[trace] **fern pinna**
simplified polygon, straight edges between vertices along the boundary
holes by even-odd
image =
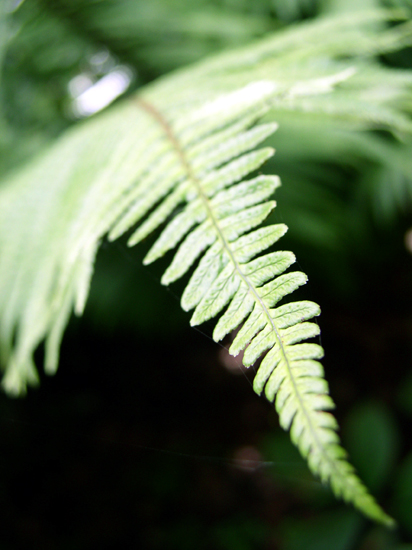
[[[278,111],[302,110],[366,127],[371,124],[401,132],[411,131],[410,118],[394,106],[399,95],[406,94],[412,81],[410,75],[400,75],[392,89],[393,71],[374,65],[364,72],[366,56],[404,44],[405,34],[376,34],[375,20],[384,20],[383,14],[325,20],[288,30],[238,52],[225,54],[164,78],[96,117],[74,126],[43,155],[4,181],[0,190],[0,360],[6,366],[2,384],[9,393],[19,394],[38,380],[32,353],[45,339],[45,371],[56,372],[62,334],[73,309],[80,316],[86,303],[96,252],[102,239],[113,240],[131,230],[129,245],[134,245],[162,226],[163,230],[144,260],[147,264],[178,248],[161,281],[168,285],[193,270],[182,297],[182,308],[193,311],[192,326],[221,314],[213,333],[217,342],[239,327],[229,352],[235,355],[245,349],[243,362],[247,367],[262,357],[253,388],[275,403],[282,427],[288,431],[313,472],[331,484],[333,491],[371,518],[391,526],[393,522],[374,501],[349,465],[336,433],[337,423],[329,411],[333,406],[319,361],[323,352],[319,345],[305,341],[318,335],[318,325],[309,321],[320,313],[317,305],[306,300],[278,305],[282,299],[307,281],[302,272],[286,272],[295,260],[291,252],[270,250],[287,230],[284,224],[261,226],[276,204],[271,198],[279,183],[277,176],[251,176],[274,152],[270,147],[254,150],[277,129],[271,118]],[[386,93],[374,93],[383,84]],[[357,32],[364,40],[352,40]]]

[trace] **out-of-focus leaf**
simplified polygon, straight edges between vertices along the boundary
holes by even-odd
[[[396,481],[394,495],[394,508],[396,511],[396,515],[401,526],[412,536],[412,453],[410,453],[401,465]]]
[[[302,521],[288,522],[285,531],[285,541],[284,550],[349,550],[354,547],[354,543],[359,534],[362,523],[361,517],[354,512],[338,510],[323,514],[319,517],[304,522]]]
[[[380,403],[365,402],[352,409],[346,421],[344,431],[347,448],[355,466],[360,474],[375,491],[382,489],[387,481],[398,455],[400,437],[396,422],[389,410]]]

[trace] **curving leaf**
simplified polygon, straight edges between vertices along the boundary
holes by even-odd
[[[319,307],[311,302],[280,303],[307,280],[303,273],[285,271],[295,262],[292,252],[270,250],[288,229],[282,224],[260,227],[277,203],[270,199],[280,182],[276,176],[253,175],[274,152],[270,147],[253,150],[277,129],[275,123],[266,121],[278,110],[304,110],[341,118],[349,116],[362,126],[382,127],[399,133],[412,131],[410,119],[394,100],[405,95],[412,81],[410,73],[403,73],[389,85],[386,77],[394,72],[365,62],[368,56],[399,47],[410,41],[411,30],[408,26],[377,33],[374,24],[387,16],[379,12],[350,18],[326,19],[296,27],[235,53],[225,54],[160,80],[115,107],[67,132],[47,153],[3,183],[0,192],[0,354],[6,369],[2,384],[9,393],[21,393],[38,379],[32,357],[35,349],[45,339],[45,371],[52,374],[57,369],[60,340],[72,310],[81,315],[86,302],[97,248],[106,234],[111,241],[132,229],[129,244],[133,246],[159,227],[163,230],[144,260],[147,264],[178,248],[161,281],[167,285],[193,270],[182,297],[182,308],[193,311],[192,326],[221,314],[213,335],[217,342],[237,327],[241,327],[229,351],[234,355],[245,349],[244,363],[250,365],[263,356],[253,387],[275,403],[281,423],[308,462],[310,468],[339,495],[374,520],[390,525],[394,522],[381,510],[354,472],[340,446],[335,418],[328,412],[333,406],[319,361],[324,351],[316,344],[305,341],[318,335],[318,325],[309,321],[319,314]],[[385,83],[385,95],[373,94],[373,89]]]

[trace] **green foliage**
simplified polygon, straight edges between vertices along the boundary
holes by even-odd
[[[412,523],[411,519],[412,511],[412,454],[409,454],[404,461],[399,472],[395,487],[395,493],[397,504],[397,511],[400,518],[407,527],[410,536],[412,533]]]
[[[393,469],[399,450],[399,435],[396,424],[390,413],[383,407],[373,403],[365,403],[352,410],[345,427],[349,435],[346,439],[346,444],[351,457],[356,464],[359,473],[371,489],[375,491],[381,490],[388,481],[388,477]]]
[[[244,350],[244,364],[249,367],[262,357],[253,386],[275,404],[283,428],[291,432],[291,437],[315,474],[331,485],[334,492],[372,518],[389,525],[393,522],[378,506],[350,467],[336,433],[337,423],[328,411],[333,405],[319,360],[324,352],[318,344],[305,342],[319,334],[318,324],[308,321],[319,314],[319,307],[309,300],[277,305],[307,280],[302,272],[285,272],[294,261],[292,252],[268,251],[286,232],[285,224],[262,225],[276,206],[271,197],[279,184],[277,176],[253,175],[275,152],[269,147],[253,150],[275,132],[277,117],[301,117],[307,124],[307,139],[315,150],[325,155],[326,146],[339,153],[346,138],[345,149],[363,146],[365,158],[378,155],[374,137],[354,138],[350,131],[370,129],[387,130],[394,138],[410,139],[410,72],[391,69],[377,63],[374,57],[410,45],[412,30],[408,22],[380,31],[389,13],[377,11],[314,21],[280,31],[249,47],[219,55],[150,84],[110,110],[71,129],[36,160],[4,179],[0,193],[0,354],[6,369],[2,386],[16,395],[38,381],[32,354],[45,339],[45,371],[56,372],[62,334],[73,309],[82,315],[87,299],[97,248],[107,235],[110,242],[133,229],[128,242],[132,247],[162,226],[162,231],[145,258],[146,265],[179,247],[162,279],[163,285],[174,282],[194,269],[182,297],[182,309],[194,311],[190,324],[197,325],[222,313],[213,335],[218,342],[243,323],[229,350],[235,355]],[[386,166],[400,166],[406,175],[409,165],[397,162],[407,156],[382,140],[382,149],[389,158]],[[324,127],[337,130],[332,139],[325,138]],[[310,155],[305,147],[300,155]]]

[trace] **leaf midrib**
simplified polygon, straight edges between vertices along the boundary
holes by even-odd
[[[288,374],[301,410],[306,418],[313,439],[316,443],[322,454],[335,471],[337,475],[340,475],[339,471],[323,444],[320,441],[302,399],[294,377],[292,371],[282,339],[266,305],[259,295],[256,289],[250,282],[246,275],[242,271],[239,264],[234,255],[228,242],[219,226],[218,221],[215,216],[209,200],[202,188],[200,181],[194,173],[190,164],[186,157],[185,151],[181,147],[172,127],[159,110],[151,103],[140,96],[135,100],[140,108],[150,114],[163,129],[167,137],[170,141],[186,172],[188,179],[192,182],[200,197],[225,251],[233,264],[241,280],[246,284],[256,303],[258,303],[269,322],[273,330],[278,345],[286,365]]]

